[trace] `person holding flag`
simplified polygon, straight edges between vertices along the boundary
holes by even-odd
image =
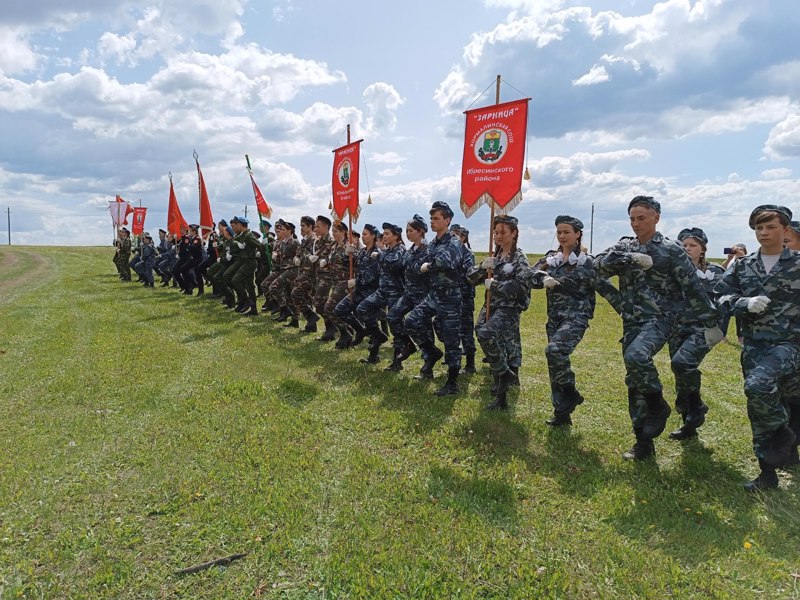
[[[130,263],[131,247],[131,242],[129,230],[125,227],[119,229],[114,260],[119,276],[120,280],[125,281],[131,281]]]

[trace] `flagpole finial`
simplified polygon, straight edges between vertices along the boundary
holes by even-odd
[[[196,161],[198,160],[199,156],[195,149],[193,149],[193,157]]]
[[[172,183],[172,175],[171,171],[167,173],[169,174],[168,175],[170,183]]]

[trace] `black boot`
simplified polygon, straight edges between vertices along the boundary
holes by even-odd
[[[510,387],[520,387],[519,371],[519,367],[515,366],[509,366],[513,376],[510,383]]]
[[[697,429],[694,427],[685,423],[681,427],[669,433],[669,437],[672,439],[681,441],[689,439],[697,436]]]
[[[291,318],[288,322],[284,323],[284,327],[291,328],[299,328],[299,321],[297,316],[293,314],[291,314]]]
[[[554,413],[553,416],[546,420],[545,422],[548,426],[555,427],[559,427],[572,425],[571,415],[568,413],[562,413]]]
[[[251,301],[249,304],[249,309],[243,313],[247,316],[258,316],[259,314],[255,301]]]
[[[198,290],[197,295],[198,297],[203,295],[204,293],[204,284],[202,280],[202,278],[198,284]]]
[[[635,429],[634,432],[636,437],[636,441],[631,449],[622,454],[623,459],[628,460],[634,460],[641,461],[655,455],[655,447],[652,439],[645,436],[642,429]]]
[[[661,391],[645,394],[644,396],[647,407],[647,413],[642,430],[642,434],[651,441],[663,433],[668,419],[671,413],[671,409],[668,403],[664,399]]]
[[[370,335],[371,344],[380,346],[388,340],[388,336],[376,325],[369,328],[368,332]]]
[[[433,379],[433,368],[438,361],[443,357],[444,353],[431,343],[430,346],[424,349],[427,351],[427,357],[424,362],[424,363],[415,379],[422,380]]]
[[[467,375],[476,374],[475,359],[475,352],[471,352],[466,354],[466,362],[462,372],[463,374]]]
[[[272,319],[276,322],[284,322],[288,320],[293,315],[287,306],[282,306],[278,315]]]
[[[789,457],[780,467],[786,468],[795,466],[800,464],[800,455],[798,452],[798,446],[794,446],[790,452]]]
[[[763,491],[769,489],[774,489],[778,487],[778,477],[774,467],[767,465],[765,461],[761,459],[758,460],[761,470],[758,476],[754,479],[743,484],[744,489],[749,492],[754,492]]]
[[[390,330],[389,325],[387,319],[381,319],[379,322],[380,328],[383,334],[388,337],[390,333]]]
[[[340,333],[339,339],[335,345],[335,348],[341,350],[349,348],[352,341],[352,337],[349,331],[345,325],[341,325],[337,327]]]
[[[383,370],[389,372],[399,372],[403,370],[402,362],[399,357],[401,356],[401,351],[397,348],[395,348],[392,363]]]
[[[322,336],[317,339],[322,342],[329,342],[335,340],[336,336],[336,327],[326,319],[324,320],[325,326],[325,331]]]
[[[226,295],[223,301],[223,304],[229,309],[233,309],[235,306],[235,300],[233,295]]]
[[[319,317],[313,310],[307,309],[303,314],[307,321],[307,323],[303,331],[307,333],[314,333],[318,331],[317,324]]]
[[[495,375],[493,375],[493,383],[491,387],[490,388],[490,393],[493,397],[497,394],[499,382],[499,376]]]
[[[446,382],[440,389],[435,392],[435,395],[440,396],[454,395],[459,392],[457,382],[460,371],[460,366],[456,365],[457,366],[448,366],[448,377]]]
[[[496,377],[497,381],[494,401],[487,406],[487,410],[503,410],[508,408],[507,401],[507,393],[514,375],[510,370]]]
[[[401,363],[408,358],[417,351],[417,347],[409,335],[405,334],[401,339],[402,343],[402,347],[400,352],[398,356],[398,359]]]
[[[248,309],[249,311],[249,301],[245,300],[240,300],[237,304],[234,310],[238,313],[245,313]]]
[[[575,408],[584,402],[584,398],[576,388],[574,385],[563,387],[561,391],[565,402],[568,408],[568,414],[573,412]]]
[[[353,327],[354,335],[350,344],[351,347],[355,347],[359,345],[363,340],[366,334],[366,330],[360,323],[356,321]]]
[[[359,359],[359,362],[366,364],[376,364],[380,361],[379,354],[380,349],[380,345],[375,344],[371,344],[369,348],[369,353],[368,357]]]
[[[783,426],[774,432],[768,448],[764,452],[763,462],[770,467],[776,467],[786,463],[790,456],[792,451],[795,446],[796,437],[793,431],[787,426]]]

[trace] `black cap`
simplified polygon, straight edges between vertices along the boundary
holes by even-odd
[[[351,233],[352,236],[358,239],[360,239],[361,235],[358,231],[353,230]]]
[[[189,229],[199,230],[200,226],[197,224],[190,224],[189,227]]]
[[[628,214],[635,205],[641,205],[646,206],[655,210],[659,214],[661,214],[661,207],[659,202],[650,196],[635,196],[630,202],[628,206]]]
[[[253,230],[251,233],[256,239],[260,239],[261,235],[258,231]]]
[[[343,221],[339,220],[338,220],[333,223],[333,227],[341,231],[346,232],[348,231],[348,227]]]
[[[330,229],[332,223],[330,218],[326,216],[322,215],[318,215],[316,219],[319,222],[325,223]]]
[[[395,235],[400,236],[402,235],[402,228],[395,224],[384,222],[382,225],[382,229],[392,231]]]
[[[702,229],[694,227],[695,228],[686,228],[681,230],[678,235],[678,241],[682,241],[688,238],[693,238],[700,242],[703,247],[706,247],[708,243],[708,240],[706,235]]]
[[[751,229],[755,229],[755,220],[758,215],[763,212],[776,212],[785,215],[790,222],[792,218],[792,211],[788,208],[784,206],[769,204],[757,206],[752,212],[749,219],[749,226]]]
[[[125,227],[123,227],[119,230],[121,231],[129,234],[130,233],[128,229]]]
[[[446,217],[452,218],[454,215],[454,213],[447,203],[442,201],[437,201],[432,204],[430,211],[432,213],[435,211],[439,211]]]
[[[163,229],[159,228],[159,233],[167,233],[167,231]]]
[[[501,224],[505,224],[518,229],[518,218],[508,215],[499,215],[494,217],[494,225]]]
[[[300,222],[301,220],[301,224],[303,224],[312,226],[316,223],[315,222],[314,218],[310,216],[302,216]]]
[[[428,226],[424,218],[417,214],[416,213],[408,223],[410,225],[415,229],[427,233],[428,229]]]
[[[584,227],[583,223],[577,218],[566,215],[558,215],[555,220],[555,226],[562,224],[566,224],[570,225],[577,231],[582,231]]]

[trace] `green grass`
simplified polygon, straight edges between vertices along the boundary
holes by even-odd
[[[735,346],[721,344],[705,361],[704,395],[711,409],[699,440],[681,445],[661,436],[656,462],[629,465],[619,456],[631,443],[619,343],[621,324],[605,301],[573,358],[579,386],[588,400],[577,410],[571,431],[550,431],[543,423],[551,411],[544,354],[544,294],[538,290],[523,320],[524,361],[521,390],[512,394],[513,409],[506,415],[486,414],[488,373],[462,380],[462,394],[444,399],[430,395],[445,375],[440,366],[436,382],[421,384],[412,379],[420,360],[414,357],[399,376],[384,374],[388,349],[379,368],[359,364],[367,349],[340,352],[266,319],[232,316],[215,301],[119,282],[107,248],[0,248],[0,598],[653,598],[800,598],[800,488],[791,473],[783,475],[780,491],[747,496],[740,484],[756,472]],[[249,555],[229,566],[180,577],[175,570],[241,551]],[[667,390],[673,384],[664,352],[657,359]]]

